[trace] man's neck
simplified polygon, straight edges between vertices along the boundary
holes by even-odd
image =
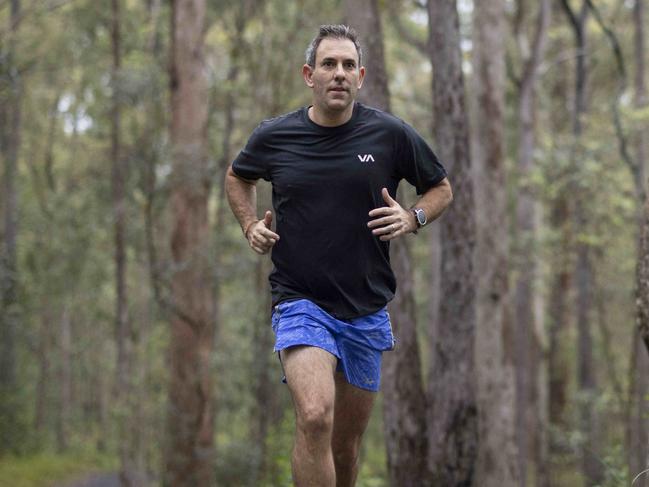
[[[343,112],[327,112],[318,110],[314,104],[309,108],[308,113],[309,119],[318,125],[328,127],[333,127],[345,124],[347,122],[351,119],[353,112],[355,102],[352,102]]]

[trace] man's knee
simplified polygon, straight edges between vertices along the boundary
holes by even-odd
[[[353,468],[357,464],[360,450],[360,439],[355,439],[342,443],[332,443],[332,451],[336,468],[338,469],[342,468],[347,469]]]
[[[303,433],[309,436],[315,436],[330,435],[332,430],[333,422],[333,405],[319,403],[315,403],[307,406],[297,413],[297,426]]]

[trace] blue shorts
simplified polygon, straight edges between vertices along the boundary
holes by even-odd
[[[337,370],[342,372],[349,383],[357,387],[375,392],[380,388],[381,356],[383,351],[392,350],[395,342],[386,308],[369,315],[347,321],[338,320],[309,300],[299,299],[282,302],[275,306],[272,315],[272,327],[276,337],[274,351],[279,351],[293,346],[304,345],[317,347],[325,350],[338,358]]]

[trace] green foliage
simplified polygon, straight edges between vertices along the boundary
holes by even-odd
[[[34,448],[34,437],[32,433],[26,412],[25,404],[27,399],[24,394],[17,390],[6,390],[6,388],[0,388],[0,395],[1,399],[0,404],[0,437],[2,440],[0,447],[0,460],[4,455],[19,454],[24,454]]]
[[[112,458],[85,450],[77,452],[60,455],[45,453],[33,456],[17,457],[7,457],[0,459],[0,487],[48,487],[59,482],[80,477],[85,474],[93,472],[109,471],[115,468],[115,462]]]

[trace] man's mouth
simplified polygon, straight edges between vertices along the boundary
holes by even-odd
[[[329,89],[331,90],[329,91],[342,92],[346,92],[347,90],[346,88],[342,87],[334,87]]]

